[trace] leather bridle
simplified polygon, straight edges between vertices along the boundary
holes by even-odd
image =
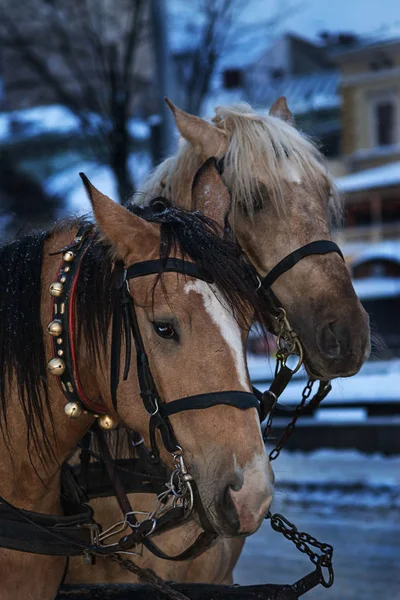
[[[201,410],[219,405],[228,405],[243,410],[259,407],[258,399],[251,393],[236,390],[188,396],[167,403],[163,401],[154,380],[138,322],[134,300],[130,293],[128,284],[129,280],[139,277],[168,272],[175,272],[211,283],[210,278],[199,270],[194,263],[176,258],[170,258],[165,261],[160,259],[137,263],[125,269],[120,265],[116,265],[117,277],[113,315],[113,327],[111,359],[111,395],[115,406],[117,402],[118,372],[121,344],[122,322],[124,330],[125,348],[126,353],[125,360],[124,379],[128,377],[131,352],[131,338],[135,342],[137,371],[140,393],[144,406],[150,416],[149,433],[151,448],[151,456],[154,461],[159,461],[159,452],[156,439],[156,431],[159,430],[166,450],[172,455],[181,449],[169,419],[169,416],[190,410]]]

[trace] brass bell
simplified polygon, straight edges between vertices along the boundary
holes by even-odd
[[[107,430],[111,430],[116,428],[118,424],[117,420],[113,419],[110,415],[103,415],[98,418],[98,420],[99,426],[103,429]]]
[[[57,320],[55,320],[48,324],[48,332],[51,336],[55,337],[59,336],[62,332],[63,329],[61,321]]]
[[[74,260],[75,256],[74,251],[73,253],[70,249],[63,254],[63,260],[67,262],[71,262]]]
[[[64,411],[66,415],[70,418],[77,418],[82,415],[83,410],[80,404],[76,402],[68,402],[64,407]]]
[[[63,374],[65,370],[65,364],[63,360],[59,358],[52,358],[48,363],[47,368],[48,370],[52,375],[59,376]]]
[[[62,295],[63,291],[63,284],[59,282],[54,282],[50,285],[49,290],[49,291],[52,296],[59,297]]]

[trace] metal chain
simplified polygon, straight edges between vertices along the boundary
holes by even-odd
[[[287,539],[293,543],[300,552],[306,554],[319,571],[319,581],[324,587],[328,588],[332,586],[334,581],[334,574],[332,561],[333,555],[333,547],[329,544],[319,542],[316,538],[305,532],[300,532],[295,525],[280,514],[272,514],[269,510],[265,518],[270,520],[272,529],[281,534]],[[315,379],[309,379],[303,390],[301,401],[294,411],[290,422],[276,445],[269,454],[270,461],[276,460],[285,444],[294,431],[298,419],[306,407],[314,406],[318,406],[322,398],[317,394],[307,403],[311,395]],[[271,430],[273,419],[273,413],[276,403],[276,401],[269,414],[263,436],[266,442]],[[276,376],[280,368],[285,362],[279,351],[277,355],[277,364],[275,374]],[[328,572],[327,578],[324,577],[323,568],[326,568]],[[319,549],[321,553],[314,552],[313,548]]]
[[[302,398],[300,403],[295,409],[291,420],[275,447],[270,451],[269,456],[270,461],[276,460],[285,444],[294,431],[298,418],[303,411],[310,396],[313,388],[314,380],[309,379],[302,393]],[[264,433],[264,440],[266,442],[272,426],[272,410],[269,415],[266,427]],[[315,400],[312,399],[309,404]]]
[[[299,551],[306,554],[314,565],[321,568],[325,567],[328,571],[328,578],[321,577],[321,584],[325,587],[331,587],[334,581],[334,574],[332,562],[333,554],[333,548],[330,544],[319,542],[316,538],[305,532],[300,532],[295,525],[279,514],[272,514],[268,512],[265,518],[270,520],[271,527],[293,543]],[[313,551],[312,547],[321,551],[321,554]]]

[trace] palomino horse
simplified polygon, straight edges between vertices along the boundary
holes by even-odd
[[[262,116],[245,104],[217,108],[213,124],[184,112],[168,101],[183,140],[177,155],[166,159],[152,174],[134,199],[134,203],[144,204],[152,197],[162,195],[179,206],[193,209],[198,207],[190,192],[194,177],[200,165],[211,156],[219,161],[223,180],[230,192],[231,200],[228,222],[239,243],[260,275],[264,276],[289,253],[313,241],[331,239],[331,223],[341,215],[341,201],[321,154],[313,143],[297,130],[284,98],[280,98],[272,106],[269,115]],[[275,281],[271,289],[285,310],[291,325],[300,337],[305,356],[305,367],[310,377],[326,380],[354,375],[360,368],[370,353],[368,317],[355,294],[347,268],[337,252],[323,255],[307,256]],[[221,539],[216,545],[201,556],[185,563],[170,563],[154,557],[145,550],[137,564],[152,568],[162,577],[169,580],[217,583],[232,581],[231,571],[240,553],[242,541]],[[70,582],[109,581],[127,581],[132,579],[130,575],[107,570],[101,561],[89,570],[73,560]],[[158,541],[165,551],[182,550],[195,533],[196,524],[192,524],[158,537]],[[113,500],[98,499],[93,504],[106,521],[113,522],[120,511]],[[131,500],[137,509],[149,508],[149,496],[134,495]],[[216,198],[210,185],[202,207],[214,206]]]
[[[181,475],[186,473],[185,494],[196,485],[195,505],[200,502],[207,522],[221,535],[247,535],[258,528],[271,501],[273,478],[262,440],[256,407],[257,399],[252,395],[245,360],[245,343],[257,296],[237,258],[237,247],[222,239],[214,222],[202,214],[171,208],[165,217],[165,205],[130,212],[100,193],[85,179],[98,229],[75,220],[59,225],[47,234],[27,236],[0,249],[0,342],[1,453],[0,544],[1,599],[51,600],[56,594],[66,566],[65,556],[49,556],[66,541],[57,525],[63,513],[60,496],[60,467],[101,413],[100,423],[106,427],[119,420],[125,428],[138,430],[154,453],[160,449],[163,461],[172,467],[178,463]],[[130,328],[115,347],[114,336],[122,331],[111,291],[114,283],[115,294],[121,292],[139,363],[129,360]],[[223,187],[217,193],[219,209],[212,208],[212,215],[223,224],[228,198]],[[126,356],[124,380],[114,377],[119,365],[119,351]],[[193,197],[204,197],[204,181],[200,175]],[[206,398],[208,410],[190,410]],[[155,427],[154,438],[149,435],[149,423]],[[80,537],[90,532],[79,526]]]

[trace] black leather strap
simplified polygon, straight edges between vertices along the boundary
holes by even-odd
[[[339,254],[344,261],[344,257],[338,245],[332,241],[328,240],[318,240],[305,245],[292,252],[280,261],[267,275],[263,280],[262,284],[265,289],[269,289],[279,277],[288,271],[304,258],[313,255],[320,255],[335,252]]]
[[[63,516],[38,513],[17,508],[0,496],[0,547],[26,552],[46,555],[69,556],[81,555],[84,549],[91,545],[92,537],[90,528],[93,523],[93,510],[83,501],[77,504],[69,499],[64,499],[63,505],[64,509],[71,513]],[[77,497],[82,491],[77,490]]]
[[[161,259],[139,262],[129,266],[126,272],[126,279],[130,279],[147,275],[157,274],[167,272],[174,272],[179,273],[205,281],[212,284],[212,279],[200,270],[198,266],[191,262],[177,258],[168,258],[166,261]]]
[[[258,400],[255,395],[249,392],[235,391],[227,391],[223,392],[214,392],[206,394],[195,395],[183,398],[166,403],[162,403],[159,408],[159,411],[162,416],[170,416],[177,413],[190,410],[196,410],[205,409],[219,405],[225,405],[232,406],[239,409],[244,410],[251,408],[255,408],[258,410],[259,405]]]

